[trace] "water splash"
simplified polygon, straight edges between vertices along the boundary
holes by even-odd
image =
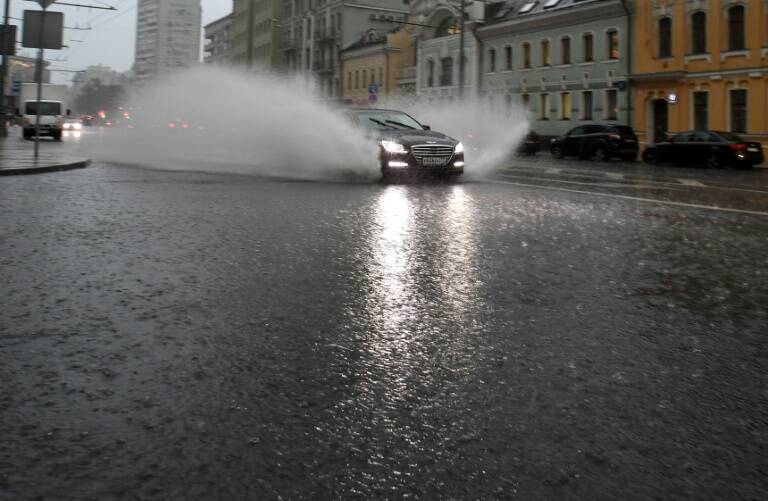
[[[96,160],[149,166],[164,169],[240,173],[298,179],[329,180],[349,178],[376,180],[379,176],[377,148],[343,116],[340,107],[321,99],[314,90],[315,86],[302,75],[292,78],[264,73],[247,73],[231,69],[202,66],[177,75],[146,90],[131,100],[132,128],[107,131],[97,140],[87,142],[88,153]],[[402,103],[396,108],[406,110],[418,120],[467,144],[467,175],[482,177],[492,172],[513,151],[528,127],[523,113],[517,111],[512,117],[474,102],[456,103]]]

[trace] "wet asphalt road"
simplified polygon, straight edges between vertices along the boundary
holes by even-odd
[[[74,172],[0,180],[0,269],[3,278],[0,335],[0,499],[326,499],[330,498],[569,499],[765,499],[768,495],[768,287],[766,283],[768,172],[644,171],[642,167],[518,159],[515,166],[484,182],[397,185],[269,181],[245,176],[159,171],[104,165]]]

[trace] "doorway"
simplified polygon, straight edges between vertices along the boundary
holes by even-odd
[[[652,109],[652,142],[666,141],[668,129],[668,102],[664,99],[656,99],[651,103]]]

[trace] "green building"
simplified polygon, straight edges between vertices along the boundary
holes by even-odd
[[[280,59],[280,32],[281,0],[235,0],[234,5],[233,36],[233,64],[254,68],[278,68]]]

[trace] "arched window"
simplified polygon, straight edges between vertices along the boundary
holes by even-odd
[[[505,69],[508,70],[512,70],[513,68],[513,54],[512,50],[513,50],[511,46],[506,46],[505,49],[505,58],[506,64]]]
[[[619,34],[617,30],[613,29],[606,32],[606,55],[609,60],[615,60],[619,59],[620,54],[619,39]]]
[[[745,46],[744,19],[744,6],[740,5],[736,5],[728,9],[728,42],[729,50],[743,50]]]
[[[691,51],[694,54],[702,54],[707,52],[707,44],[706,13],[702,11],[694,13],[691,17],[692,40]]]
[[[488,51],[489,63],[489,71],[491,72],[495,72],[496,70],[496,49],[491,47]]]
[[[452,17],[449,17],[444,19],[439,23],[435,33],[435,38],[456,34],[460,32],[460,28],[456,25],[456,19]]]
[[[594,61],[594,36],[590,33],[585,33],[582,35],[583,61],[586,62],[590,62]]]
[[[667,58],[672,56],[672,19],[669,17],[664,17],[658,21],[658,58]]]
[[[442,68],[441,69],[440,86],[448,86],[452,85],[453,69],[453,57],[446,57],[441,59],[441,64]]]
[[[522,45],[523,51],[523,62],[524,68],[528,69],[531,68],[531,47],[530,43],[527,42]]]
[[[430,59],[427,62],[427,87],[434,87],[435,83],[435,64],[434,60]]]

